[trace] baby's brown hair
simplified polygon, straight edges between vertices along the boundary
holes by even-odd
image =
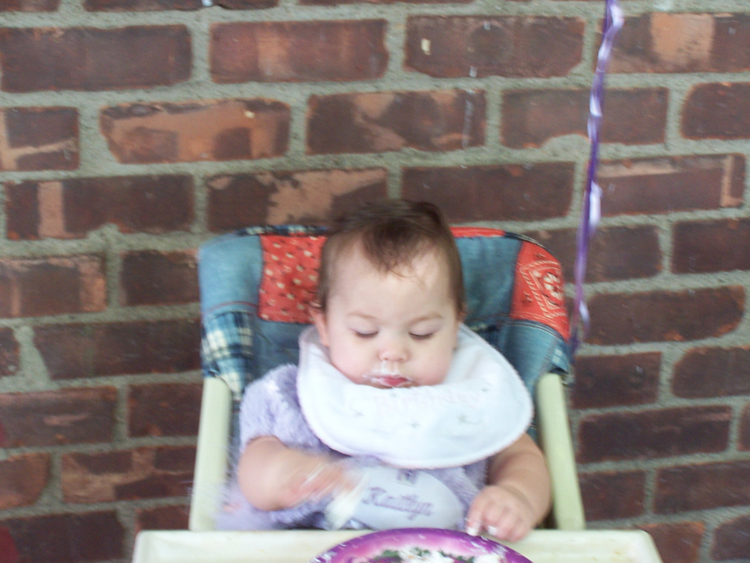
[[[445,257],[450,277],[449,281],[457,312],[462,316],[465,312],[465,304],[463,278],[460,256],[450,228],[438,207],[428,202],[413,202],[402,200],[384,200],[365,205],[350,213],[343,215],[334,221],[326,234],[327,238],[322,250],[317,293],[313,306],[325,311],[332,284],[333,269],[338,258],[355,243],[360,243],[365,256],[377,270],[383,273],[393,273],[410,268],[415,259],[432,250]]]

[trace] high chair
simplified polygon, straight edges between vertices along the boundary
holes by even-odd
[[[298,362],[298,336],[308,321],[307,305],[314,294],[319,254],[325,233],[321,227],[278,226],[274,227],[252,227],[211,240],[200,247],[198,257],[202,320],[202,358],[204,382],[189,524],[190,531],[214,530],[214,516],[221,500],[222,485],[227,478],[238,404],[245,385],[278,365]],[[583,530],[585,525],[562,380],[569,368],[567,352],[568,325],[560,265],[549,252],[529,238],[493,229],[456,226],[454,232],[463,264],[468,313],[464,323],[498,349],[514,366],[535,398],[536,418],[532,432],[547,458],[551,475],[553,503],[549,526],[561,530]]]

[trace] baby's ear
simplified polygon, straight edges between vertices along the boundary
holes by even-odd
[[[325,313],[323,309],[319,305],[311,304],[310,307],[310,314],[319,336],[321,343],[325,346],[329,346],[328,330]]]

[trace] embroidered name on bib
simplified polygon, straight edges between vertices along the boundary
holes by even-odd
[[[424,471],[392,468],[380,466],[366,469],[364,473],[366,484],[363,494],[352,518],[371,529],[380,529],[416,527],[455,528],[460,526],[463,520],[463,507],[459,499],[448,486],[432,475]]]

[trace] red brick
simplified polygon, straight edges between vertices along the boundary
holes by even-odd
[[[75,90],[88,91],[143,88],[171,85],[186,81],[190,76],[192,60],[190,34],[184,25],[168,26],[137,26],[108,29],[84,28],[0,28],[0,61],[3,67],[1,87],[4,91],[18,93],[46,90]]]
[[[2,522],[0,520],[0,554],[2,554],[2,563],[19,563],[20,557],[18,550],[15,544],[15,541],[11,534],[6,528],[2,526]]]
[[[421,4],[436,4],[457,3],[455,4],[470,3],[475,0],[300,0],[300,4],[305,5],[327,6],[334,5],[361,4],[369,4],[388,5],[396,3]]]
[[[613,73],[683,73],[706,72],[741,72],[750,70],[750,52],[746,47],[750,41],[750,14],[672,13],[654,12],[625,18],[624,25],[614,44],[609,70]]]
[[[80,503],[113,502],[113,501],[185,496],[191,483],[195,448],[190,446],[178,447],[141,448],[125,451],[112,451],[88,454],[80,453],[71,453],[62,455],[61,485],[65,502]],[[159,454],[171,450],[179,454],[182,461],[178,466],[159,467]]]
[[[88,11],[113,11],[117,12],[128,11],[135,11],[139,12],[146,11],[179,10],[195,10],[203,8],[202,0],[84,0],[84,8]]]
[[[81,238],[108,223],[114,223],[122,233],[144,232],[154,234],[189,230],[194,217],[194,208],[192,178],[188,176],[149,176],[145,177],[114,177],[52,181],[33,181],[6,184],[6,200],[8,237],[12,239],[68,238]]]
[[[0,510],[5,510],[16,507],[33,505],[41,495],[47,484],[50,466],[50,455],[45,453],[31,453],[8,457],[0,462]]]
[[[750,461],[722,462],[686,465],[662,469],[657,472],[654,506],[654,513],[669,514],[687,511],[711,509],[720,507],[750,505]]]
[[[199,297],[195,255],[194,250],[169,252],[149,251],[139,251],[122,253],[121,291],[120,303],[125,306],[150,305],[170,305],[197,302]]]
[[[673,228],[674,236],[672,270],[678,273],[699,273],[738,270],[750,270],[750,219],[725,219],[721,220],[698,222],[679,222]]]
[[[746,560],[750,551],[750,515],[745,515],[728,521],[723,523],[716,528],[710,555],[715,560],[739,559]]]
[[[486,101],[484,92],[471,90],[439,90],[416,92],[386,92],[343,94],[324,96],[312,96],[309,101],[308,112],[307,153],[315,154],[357,153],[395,151],[407,148],[429,151],[448,151],[483,145],[485,141]]]
[[[675,365],[672,380],[672,390],[676,396],[688,398],[717,397],[750,394],[750,347],[724,349],[720,348],[700,347],[688,351],[679,362]]]
[[[699,559],[699,553],[706,525],[702,522],[676,522],[674,523],[660,523],[639,525],[639,527],[651,535],[664,563],[696,563]]]
[[[7,11],[34,12],[57,11],[61,0],[3,0],[0,4],[0,12]]]
[[[742,413],[739,425],[739,449],[745,451],[750,450],[750,405],[746,405],[742,412]]]
[[[8,530],[14,539],[20,556],[20,562],[80,563],[90,561],[102,561],[125,558],[126,554],[124,548],[125,530],[114,511],[99,511],[73,514],[64,514],[18,518],[0,521],[0,524]]]
[[[387,196],[387,171],[381,168],[354,170],[325,170],[281,172],[277,171],[217,176],[208,179],[208,221],[210,230],[218,231],[242,228],[250,225],[295,223],[300,224],[315,224],[326,223],[346,210],[352,209],[366,202],[382,199]]]
[[[16,373],[20,364],[20,351],[19,344],[14,335],[13,329],[9,328],[0,327],[0,377],[8,376]]]
[[[2,447],[25,447],[106,442],[111,442],[117,391],[114,387],[100,387],[98,388],[72,389],[37,392],[0,394],[0,424],[4,433]]]
[[[278,0],[214,0],[213,5],[228,9],[234,9],[238,10],[253,9],[270,8],[278,5]]]
[[[682,136],[691,139],[704,139],[708,138],[723,139],[743,139],[750,138],[750,83],[709,83],[694,86],[687,95],[682,114]]]
[[[129,435],[133,437],[154,436],[193,436],[197,435],[201,404],[202,384],[198,383],[183,384],[179,383],[166,383],[164,384],[134,385],[130,387],[128,403],[129,407]]]
[[[609,413],[584,417],[579,426],[577,458],[581,463],[611,460],[644,459],[702,453],[724,451],[728,444],[728,436],[732,415],[732,407],[717,406],[687,407],[624,413]]]
[[[78,112],[75,108],[55,107],[43,108],[12,108],[0,109],[0,137],[5,137],[5,142],[0,143],[0,171],[70,170],[79,168]]]
[[[492,220],[506,220],[529,221],[566,216],[571,203],[573,190],[574,170],[573,163],[538,163],[522,165],[500,165],[441,168],[408,168],[403,171],[403,197],[414,200],[427,200],[439,205],[451,222],[458,222]]]
[[[137,464],[140,468],[146,463],[152,468],[155,451],[151,449],[131,450],[122,450],[102,452],[90,454],[74,453],[64,456],[64,473],[69,474],[69,468],[81,469],[81,473],[93,476],[132,473],[135,469]]]
[[[243,100],[229,99],[181,103],[128,104],[106,108],[101,112],[100,121],[101,129],[115,158],[121,163],[136,164],[163,162],[185,162],[211,160],[219,161],[266,158],[284,155],[288,147],[290,116],[289,106],[272,100],[256,99]]]
[[[635,472],[620,472],[586,473],[580,475],[579,479],[586,520],[590,521],[619,519],[637,516],[644,512],[645,474],[640,471]]]
[[[106,308],[106,291],[102,257],[78,255],[76,256],[37,258],[0,258],[0,317],[23,317],[100,311]]]
[[[387,24],[386,20],[366,20],[346,21],[333,21],[217,23],[211,27],[210,61],[212,78],[216,83],[259,82],[290,82],[371,80],[383,77],[387,66],[388,54],[384,43]]]
[[[579,18],[518,16],[410,16],[407,21],[407,32],[404,67],[408,70],[417,71],[436,77],[498,76],[517,77],[542,77],[565,76],[581,61],[585,21]]]
[[[512,90],[503,92],[501,135],[501,140],[504,145],[514,148],[540,147],[552,138],[574,134],[587,137],[587,122],[589,114],[589,90],[581,89],[561,90]],[[607,89],[605,96],[605,110],[601,125],[601,141],[607,143],[638,144],[652,144],[664,142],[668,101],[668,90],[661,88],[646,89]]]
[[[204,8],[203,0],[84,0],[84,6],[87,11],[104,11],[115,12],[134,11],[138,12],[151,11],[179,10],[192,11]],[[213,0],[211,5],[229,9],[255,9],[272,7],[278,5],[278,0]]]
[[[658,393],[661,353],[650,352],[620,356],[590,356],[578,357],[575,364],[575,383],[571,390],[571,403],[574,408],[581,409],[652,403],[656,402]]]
[[[745,160],[743,155],[712,155],[708,156],[683,156],[601,162],[596,180],[603,189],[602,215],[633,214],[651,214],[742,206],[745,175]]]
[[[188,528],[189,510],[187,506],[179,505],[181,506],[163,506],[150,509],[142,509],[136,510],[136,532],[143,530],[184,530]]]
[[[743,318],[745,297],[743,288],[738,286],[689,290],[677,292],[660,291],[631,294],[597,294],[589,302],[591,317],[591,327],[587,342],[606,345],[658,341],[682,341],[716,337],[732,332]]]
[[[661,271],[662,256],[659,243],[658,230],[650,226],[626,226],[622,227],[604,227],[597,230],[590,244],[587,262],[586,281],[590,283],[638,278],[653,277]],[[525,233],[540,242],[553,253],[561,263],[566,281],[572,281],[574,277],[574,268],[576,252],[576,231],[571,229],[552,231],[534,231]]]
[[[170,472],[192,471],[195,464],[195,448],[191,446],[186,447],[162,447],[157,449],[154,459],[154,468],[158,470]]]
[[[181,372],[200,369],[200,328],[197,320],[167,320],[119,323],[75,324],[59,324],[35,327],[34,342],[43,359],[52,379],[69,379],[132,374]]]
[[[594,2],[597,0],[553,0],[556,1],[560,2],[571,1],[583,1]],[[520,2],[529,2],[532,0],[509,0],[509,1],[522,3]],[[623,0],[626,2],[632,1],[630,0]]]

